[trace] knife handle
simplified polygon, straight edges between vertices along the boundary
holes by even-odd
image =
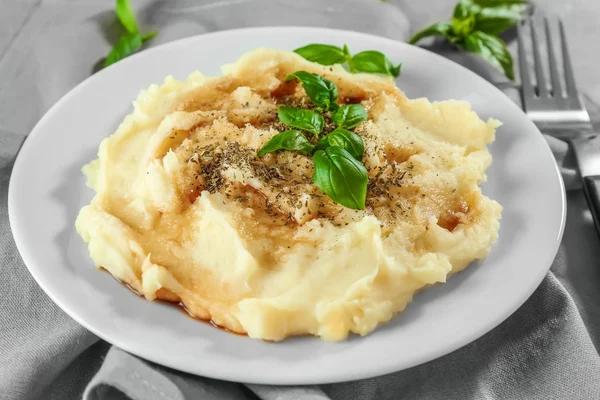
[[[584,185],[584,190],[591,213],[592,214],[596,229],[600,236],[600,175],[596,175],[594,176],[587,176],[583,178]]]

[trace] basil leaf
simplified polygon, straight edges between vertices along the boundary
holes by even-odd
[[[304,71],[297,71],[296,73],[290,74],[286,77],[286,82],[296,78],[302,82],[302,85],[307,95],[313,102],[318,107],[324,110],[332,110],[337,109],[338,90],[334,83],[318,75]]]
[[[493,35],[497,35],[513,27],[523,16],[528,6],[524,4],[514,4],[512,5],[506,5],[489,8],[483,8],[476,16],[476,20],[474,29]]]
[[[336,146],[344,149],[356,159],[360,161],[364,153],[364,144],[362,138],[354,132],[341,128],[337,128],[319,141],[315,147],[315,150],[323,150],[331,146]]]
[[[313,150],[313,146],[301,132],[297,130],[289,130],[277,134],[270,139],[257,153],[259,157],[265,154],[279,150],[295,150],[307,155],[311,154]]]
[[[476,21],[474,11],[471,7],[468,2],[462,2],[457,3],[454,10],[452,21],[453,32],[459,36],[465,36],[469,34],[473,31]]]
[[[110,52],[106,58],[104,62],[104,68],[134,53],[141,48],[142,44],[142,36],[138,33],[127,33],[122,35]]]
[[[125,29],[130,33],[135,33],[139,32],[137,21],[135,14],[130,5],[129,0],[116,0],[116,13],[119,20]]]
[[[352,104],[348,105],[343,105],[337,110],[333,113],[331,117],[332,119],[338,127],[343,128],[351,129],[359,125],[362,121],[366,120],[368,116],[366,110],[362,105],[358,104]]]
[[[499,38],[480,31],[476,31],[466,37],[465,37],[463,45],[465,50],[478,54],[493,65],[501,68],[509,79],[514,80],[514,76],[513,61],[512,57],[508,51],[504,42]]]
[[[153,31],[146,34],[142,35],[142,41],[144,42],[153,38],[157,35],[157,32],[155,31]]]
[[[363,164],[355,159],[348,151],[336,146],[332,146],[323,150],[319,150],[313,155],[314,167],[314,171],[312,179],[316,186],[331,198],[335,202],[349,208],[358,209],[364,209],[365,207],[368,178],[367,171]]]
[[[470,13],[475,16],[475,22],[473,30],[478,30],[493,35],[497,35],[511,28],[520,20],[529,6],[522,0],[460,0],[461,7],[468,8]]]
[[[448,39],[454,41],[450,38],[454,38],[453,28],[451,24],[447,23],[436,23],[416,33],[409,39],[408,44],[414,44],[424,38],[432,36],[443,36]]]
[[[474,29],[486,33],[493,35],[498,35],[511,28],[516,25],[519,19],[497,18],[495,17],[491,18],[487,18],[481,13],[476,19]]]
[[[347,44],[344,44],[342,49],[345,56],[346,61],[350,60],[351,59],[351,55],[348,48]]]
[[[311,44],[296,49],[293,51],[309,61],[318,63],[324,65],[331,65],[345,62],[347,58],[346,54],[343,49],[336,46],[324,44]]]
[[[382,53],[378,51],[371,50],[369,51],[365,51],[355,54],[349,62],[350,68],[352,72],[356,71],[360,72],[375,73],[379,73],[389,75],[396,77],[400,74],[401,64],[394,66],[388,58]]]
[[[278,116],[280,121],[289,126],[295,128],[305,130],[312,133],[316,136],[323,130],[324,124],[324,119],[322,115],[312,110],[283,106],[278,107]]]
[[[493,35],[498,35],[511,28],[516,25],[519,19],[513,19],[495,18],[497,17],[490,18],[486,18],[483,14],[479,14],[476,18],[474,29],[486,33]]]

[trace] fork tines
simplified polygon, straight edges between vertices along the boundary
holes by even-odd
[[[517,25],[518,37],[518,47],[519,67],[521,71],[522,88],[524,97],[553,98],[578,99],[578,94],[562,22],[558,19],[559,38],[562,62],[562,70],[564,78],[564,84],[561,80],[560,65],[556,55],[550,21],[547,17],[543,17],[545,44],[540,38],[540,30],[536,29],[536,25],[541,18],[533,16],[522,21]],[[535,73],[535,86],[532,82],[529,71],[526,50],[526,41],[529,36],[531,40],[533,57],[533,69]],[[545,64],[550,75],[550,81],[546,81]],[[544,48],[547,53],[547,59],[543,55]]]

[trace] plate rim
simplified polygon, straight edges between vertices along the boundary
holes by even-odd
[[[79,324],[103,340],[129,353],[144,359],[176,370],[210,378],[242,383],[277,385],[299,385],[335,383],[376,377],[405,370],[442,357],[455,351],[477,340],[504,322],[526,302],[539,286],[549,271],[558,251],[565,231],[567,210],[566,191],[560,168],[552,154],[554,172],[558,180],[561,196],[560,204],[561,212],[559,230],[553,251],[546,253],[548,267],[543,269],[530,284],[527,291],[523,291],[511,307],[507,307],[502,315],[478,330],[473,330],[461,340],[453,342],[451,346],[447,346],[434,357],[415,357],[415,361],[407,366],[390,363],[379,369],[374,368],[368,372],[336,373],[325,377],[316,376],[287,379],[274,379],[270,376],[256,377],[252,374],[235,372],[225,373],[204,368],[202,374],[188,369],[183,369],[171,358],[162,356],[160,352],[152,353],[152,349],[141,351],[128,344],[110,337],[87,321],[58,298],[47,287],[39,276],[36,268],[31,269],[30,264],[35,264],[26,253],[21,250],[25,247],[25,236],[14,222],[16,218],[15,177],[24,166],[24,158],[20,156],[25,153],[32,142],[29,138],[35,138],[47,118],[60,109],[61,104],[84,89],[91,82],[100,79],[105,73],[119,67],[113,65],[97,72],[80,82],[68,91],[45,112],[32,129],[23,142],[15,158],[8,186],[8,213],[11,232],[17,249],[26,267],[38,285],[59,308]],[[455,61],[424,48],[387,37],[369,33],[340,29],[295,25],[281,26],[248,27],[208,32],[171,41],[149,48],[128,57],[115,64],[121,66],[132,63],[166,47],[184,44],[204,37],[242,34],[246,32],[299,31],[306,30],[348,35],[386,42],[392,45],[402,47],[410,47],[412,51],[424,52],[438,59],[454,64],[475,80],[506,97],[502,91],[484,78]],[[525,115],[524,111],[509,99],[517,111]],[[550,147],[546,141],[545,151],[552,153]],[[538,128],[529,120],[537,132],[542,135]]]

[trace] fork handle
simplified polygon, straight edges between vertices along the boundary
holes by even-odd
[[[600,236],[600,175],[596,175],[594,176],[587,176],[583,178],[584,190],[591,213],[592,214],[596,229]]]

